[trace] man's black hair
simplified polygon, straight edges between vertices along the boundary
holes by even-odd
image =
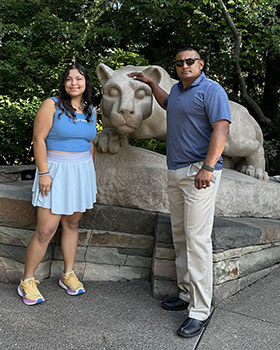
[[[181,52],[186,51],[195,51],[199,56],[201,58],[200,52],[194,47],[190,46],[187,46],[183,47],[177,50],[176,55]]]

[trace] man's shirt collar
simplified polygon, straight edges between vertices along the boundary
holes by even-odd
[[[202,73],[196,78],[197,79],[193,81],[191,85],[186,88],[188,88],[195,87],[193,86],[198,86],[201,82],[203,80],[206,78],[204,72],[200,72]],[[178,83],[179,88],[182,90],[184,90],[181,79]]]

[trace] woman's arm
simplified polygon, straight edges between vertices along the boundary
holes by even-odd
[[[46,145],[45,141],[52,126],[53,120],[53,116],[56,110],[55,106],[55,102],[51,99],[46,99],[40,107],[36,115],[34,123],[33,134],[33,147],[36,165],[37,165],[39,173],[48,172],[47,153]],[[39,190],[44,198],[45,194],[47,196],[51,188],[51,178],[49,174],[46,175],[39,176]]]
[[[95,162],[95,152],[94,141],[92,141],[91,150],[92,157],[93,159],[94,164]]]

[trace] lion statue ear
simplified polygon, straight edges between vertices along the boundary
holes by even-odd
[[[162,78],[162,74],[160,70],[159,70],[157,66],[150,66],[143,70],[143,73],[152,78],[155,83],[159,84]]]
[[[104,64],[99,64],[96,69],[96,73],[99,80],[103,87],[105,84],[112,75],[114,71],[111,68]]]

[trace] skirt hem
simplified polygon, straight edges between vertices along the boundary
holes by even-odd
[[[73,215],[73,214],[78,212],[81,213],[85,213],[86,211],[94,208],[94,205],[93,205],[89,207],[87,207],[83,210],[75,210],[71,213],[66,213],[56,212],[51,209],[53,208],[46,207],[41,205],[35,204],[32,203],[33,207],[38,207],[46,209],[50,209],[52,214],[59,215]],[[97,201],[93,202],[93,204],[97,203],[95,202]]]

